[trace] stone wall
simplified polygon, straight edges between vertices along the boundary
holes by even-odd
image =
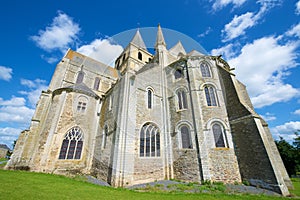
[[[195,149],[181,149],[176,151],[177,158],[173,160],[175,161],[173,162],[174,174],[174,178],[180,180],[191,182],[200,182],[200,178],[199,167],[197,157],[197,153]]]
[[[210,169],[212,177],[211,176],[211,181],[221,182],[228,183],[240,183],[241,179],[239,171],[239,167],[236,158],[235,154],[234,149],[226,148],[212,148],[214,149],[210,149],[209,153],[210,163]]]
[[[282,177],[277,168],[270,156],[275,153],[269,145],[264,132],[262,127],[260,130],[255,120],[259,117],[251,108],[251,105],[247,105],[248,102],[244,97],[242,102],[238,96],[246,92],[236,90],[235,82],[235,77],[227,71],[221,68],[219,71],[224,88],[224,95],[226,99],[226,105],[229,116],[230,124],[232,132],[233,140],[240,170],[242,180],[251,180],[252,183],[261,187],[274,190],[285,195],[289,194],[284,183],[280,181]],[[241,90],[244,88],[240,87],[238,88]],[[242,104],[244,100],[246,104]]]

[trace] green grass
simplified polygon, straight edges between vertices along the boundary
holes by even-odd
[[[4,158],[0,158],[0,162],[3,161],[7,161],[9,159]]]
[[[300,197],[300,178],[293,178],[291,179],[292,181],[294,186],[294,190],[289,191],[294,195]]]
[[[142,192],[126,190],[127,189],[104,187],[95,185],[82,181],[69,178],[62,176],[48,174],[36,173],[21,171],[12,171],[0,170],[0,199],[41,199],[45,200],[50,199],[99,199],[103,200],[108,199],[114,199],[121,200],[126,199],[134,200],[139,199],[143,200],[152,199],[158,200],[162,199],[169,200],[177,199],[188,200],[200,199],[211,200],[223,199],[226,200],[254,200],[258,199],[265,200],[288,199],[281,197],[251,195],[231,195],[222,193],[208,194],[197,194],[179,193],[173,194],[158,192]],[[299,194],[299,181],[295,187],[296,189],[294,194]]]

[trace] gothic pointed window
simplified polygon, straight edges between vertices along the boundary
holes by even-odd
[[[142,53],[140,52],[138,52],[138,59],[141,60],[142,60]]]
[[[147,107],[148,109],[152,109],[153,107],[153,90],[149,88],[147,90]]]
[[[62,143],[61,150],[60,149],[59,159],[80,159],[81,157],[82,150],[83,146],[83,134],[80,128],[76,126],[77,127],[74,127],[67,132]]]
[[[178,91],[177,89],[177,95],[178,105],[178,109],[181,110],[186,109],[188,108],[187,103],[187,98],[186,93],[183,89],[179,89]]]
[[[100,78],[96,77],[94,83],[94,88],[93,86],[94,90],[98,90],[99,88],[100,82]]]
[[[182,144],[182,148],[187,149],[191,149],[193,148],[192,143],[190,131],[188,127],[189,126],[184,125],[180,127],[181,139]]]
[[[77,78],[76,83],[82,83],[83,81],[84,76],[84,72],[83,71],[79,71],[77,75]]]
[[[208,64],[204,62],[203,61],[200,65],[200,69],[202,74],[202,77],[211,77],[211,75],[210,68]]]
[[[176,69],[174,75],[175,79],[179,79],[184,77],[183,70],[181,69]]]
[[[158,128],[157,126],[151,123],[145,123],[141,129],[140,134],[140,157],[160,157],[160,133]]]
[[[223,147],[227,146],[225,144],[224,135],[226,134],[224,130],[223,126],[219,125],[221,124],[216,123],[214,124],[213,124],[212,128],[215,142],[215,146],[218,147]]]
[[[209,106],[217,106],[217,100],[215,88],[212,86],[205,86],[204,88],[207,104]]]

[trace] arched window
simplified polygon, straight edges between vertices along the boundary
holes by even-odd
[[[80,128],[78,127],[73,127],[73,128],[69,130],[66,134],[62,143],[61,150],[60,149],[59,159],[80,159],[83,145],[83,134]]]
[[[122,62],[125,60],[126,54],[127,53],[123,54]]]
[[[207,105],[210,106],[217,106],[217,100],[216,93],[214,87],[210,86],[205,86],[205,88],[204,89],[207,102]]]
[[[216,123],[214,124],[213,124],[212,128],[215,142],[215,146],[218,147],[225,147],[225,143],[224,136],[226,134],[223,127],[220,124]]]
[[[181,89],[177,91],[178,104],[178,108],[179,110],[186,109],[188,108],[187,104],[187,100],[186,93],[184,90]]]
[[[192,143],[191,136],[189,128],[185,125],[184,125],[180,127],[181,139],[182,144],[182,148],[187,149],[191,149],[193,148]]]
[[[138,52],[138,59],[141,60],[142,60],[142,53],[140,52]]]
[[[84,76],[84,72],[83,71],[79,71],[77,77],[76,83],[82,83],[83,81]]]
[[[87,107],[87,105],[88,99],[85,97],[81,96],[78,98],[77,107],[77,111],[83,113],[84,113]]]
[[[203,61],[200,65],[201,73],[202,73],[202,77],[211,77],[210,68],[208,64],[204,62]]]
[[[176,70],[174,74],[175,79],[183,78],[184,77],[183,70],[181,69],[176,69]]]
[[[153,105],[153,93],[152,89],[148,88],[147,91],[147,107],[148,109],[152,109]]]
[[[140,157],[160,157],[160,134],[159,130],[154,124],[150,123],[145,123],[141,129],[140,134]]]
[[[106,124],[104,127],[102,141],[102,149],[105,149],[106,147],[108,132],[108,127]]]
[[[98,90],[99,88],[100,83],[100,79],[97,77],[96,76],[94,83],[94,90]]]

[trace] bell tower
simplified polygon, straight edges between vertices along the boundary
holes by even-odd
[[[139,70],[143,66],[152,60],[153,56],[152,54],[148,52],[146,46],[142,37],[140,33],[139,29],[138,29],[135,34],[131,41],[121,54],[116,60],[115,65],[117,70],[119,70],[122,75],[127,72],[127,71],[132,70],[135,72]]]

